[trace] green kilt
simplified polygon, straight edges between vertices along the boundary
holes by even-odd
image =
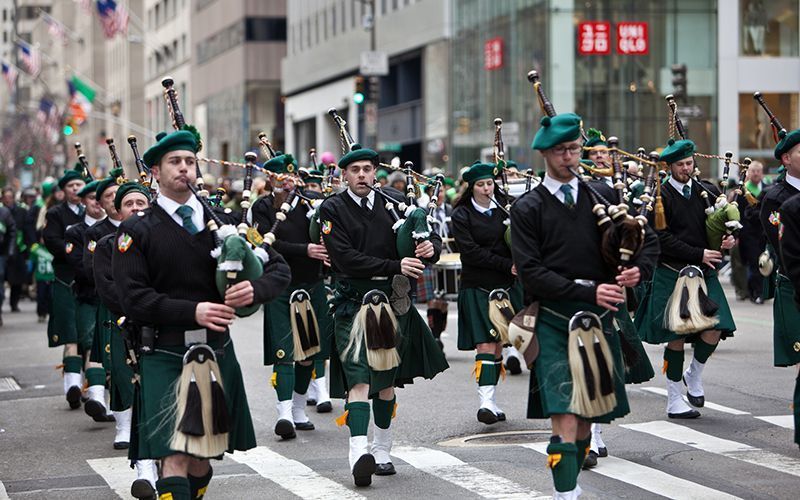
[[[794,300],[794,288],[790,280],[783,275],[777,274],[773,311],[774,325],[773,329],[774,345],[774,365],[783,367],[790,366],[800,363],[800,311]]]
[[[625,384],[636,384],[646,382],[652,379],[655,375],[654,370],[640,338],[637,334],[635,327],[629,313],[624,307],[614,314],[613,321],[614,327],[621,337],[621,342],[627,342],[636,359],[631,360],[625,360]]]
[[[494,328],[489,318],[489,290],[475,287],[473,288],[463,288],[459,290],[458,299],[458,350],[473,351],[479,343],[498,342],[490,333]],[[523,300],[523,288],[517,280],[511,287],[506,289],[509,293],[512,305],[516,313],[521,309]]]
[[[568,323],[573,314],[579,311],[590,311],[598,314],[601,318],[606,336],[614,361],[614,388],[617,404],[613,411],[607,414],[587,420],[600,423],[609,423],[614,419],[624,417],[630,411],[625,388],[625,375],[619,337],[615,334],[612,323],[612,315],[597,306],[579,302],[557,302],[541,301],[536,327],[536,333],[539,343],[540,351],[531,371],[527,418],[546,418],[560,414],[574,414],[570,407],[572,388],[572,381],[568,359]]]
[[[76,325],[79,350],[82,353],[91,351],[97,323],[97,314],[98,304],[94,302],[85,302],[81,300],[76,300]]]
[[[430,379],[449,367],[444,355],[435,340],[427,324],[412,304],[407,313],[396,318],[398,323],[398,344],[397,348],[401,361],[396,369],[381,371],[373,371],[367,363],[366,346],[362,348],[357,361],[353,361],[351,352],[342,360],[341,355],[345,350],[349,341],[353,320],[359,309],[364,295],[372,289],[378,289],[391,296],[391,282],[387,280],[337,280],[336,291],[331,302],[334,322],[334,344],[335,352],[331,352],[331,367],[330,371],[331,383],[330,392],[332,397],[341,398],[354,385],[362,383],[370,385],[369,393],[372,398],[381,390],[391,387],[402,387],[418,377]]]
[[[686,340],[692,343],[699,334],[679,335],[669,330],[664,327],[664,315],[667,304],[678,278],[678,271],[659,265],[655,270],[652,281],[646,284],[645,293],[634,321],[639,337],[644,341],[651,344],[660,344],[678,340]],[[722,332],[722,339],[732,335],[736,328],[726,297],[715,271],[703,269],[704,277],[710,299],[719,305],[718,317],[720,322],[713,328]]]
[[[330,355],[330,349],[332,331],[331,326],[332,320],[328,310],[327,297],[324,283],[321,280],[312,284],[301,284],[291,287],[271,302],[264,304],[264,331],[263,335],[264,349],[264,365],[271,365],[281,362],[294,362],[293,353],[294,343],[290,320],[290,308],[289,304],[290,296],[295,290],[304,289],[309,293],[319,327],[320,345],[320,352],[306,359],[310,360],[327,359]]]
[[[140,361],[141,373],[141,380],[137,388],[134,409],[134,422],[131,439],[132,445],[129,455],[130,459],[156,459],[178,453],[169,447],[175,425],[174,416],[169,413],[176,400],[175,385],[180,377],[183,364],[181,359],[188,348],[181,346],[174,347],[158,347],[154,353],[143,356]],[[235,354],[232,340],[228,339],[222,356],[218,355],[217,359],[220,369],[227,406],[232,422],[227,452],[231,453],[235,450],[244,451],[256,447],[256,441],[240,367]],[[215,343],[211,343],[212,348],[218,347]]]
[[[109,332],[109,339],[110,351],[109,355],[110,363],[108,369],[110,373],[110,407],[112,411],[123,411],[131,407],[133,403],[134,393],[134,386],[133,382],[134,374],[133,370],[127,361],[127,352],[123,336],[123,330],[116,324],[117,317],[111,316],[111,326]]]
[[[97,308],[96,323],[90,356],[90,361],[97,363],[101,363],[106,372],[110,371],[111,364],[110,351],[110,322],[116,319],[106,306],[101,303]]]
[[[78,342],[78,335],[76,323],[76,314],[77,304],[70,285],[56,278],[51,285],[51,292],[50,311],[47,330],[48,343],[48,347],[54,347]]]

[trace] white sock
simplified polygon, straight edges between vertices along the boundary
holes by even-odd
[[[292,400],[287,400],[283,401],[278,401],[277,404],[278,420],[285,420],[293,422],[292,413]]]
[[[349,442],[349,463],[351,471],[360,457],[369,453],[369,444],[367,436],[351,436]]]
[[[132,409],[128,409],[123,411],[115,412],[114,411],[116,432],[114,443],[123,442],[130,442],[130,437],[132,413]]]
[[[687,412],[693,410],[683,398],[682,393],[682,382],[677,382],[667,379],[668,398],[667,407],[667,413],[671,413],[678,414]]]
[[[306,394],[300,394],[296,392],[293,392],[292,402],[292,421],[296,423],[305,423],[309,421],[309,419],[305,411],[307,398]]]
[[[390,454],[392,446],[392,436],[391,427],[387,429],[382,429],[376,426],[375,425],[373,435],[373,442],[371,448],[371,452],[375,458],[377,464],[382,464],[391,463],[391,459]]]

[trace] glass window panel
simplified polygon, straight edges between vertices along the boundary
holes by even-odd
[[[774,172],[780,166],[773,154],[776,143],[774,134],[767,115],[753,98],[752,93],[744,93],[739,95],[739,137],[740,155],[743,157],[747,156],[754,160],[760,160],[765,166],[765,172]],[[800,127],[800,94],[794,93],[782,93],[768,94],[764,93],[763,96],[767,105],[786,129],[791,131]]]
[[[798,11],[800,7],[798,0],[740,0],[740,20],[741,24],[740,45],[740,55],[761,57],[766,56],[773,56],[788,57],[797,56],[800,43],[800,38],[798,34]]]

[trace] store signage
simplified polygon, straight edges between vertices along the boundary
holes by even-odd
[[[503,56],[504,42],[502,37],[496,37],[486,41],[484,44],[484,70],[496,70],[502,68],[504,63],[503,60]]]
[[[623,22],[617,24],[617,53],[623,55],[646,55],[649,51],[648,23],[644,22]]]
[[[374,51],[365,51],[361,53],[360,62],[359,73],[364,76],[387,76],[389,73],[388,57],[386,52]]]
[[[610,23],[605,21],[588,21],[579,23],[578,28],[578,51],[580,55],[607,55],[611,52],[610,29]]]

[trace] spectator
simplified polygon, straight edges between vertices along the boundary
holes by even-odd
[[[747,284],[747,298],[757,304],[763,303],[762,293],[763,279],[758,267],[758,259],[766,245],[766,238],[760,223],[758,206],[750,206],[743,195],[739,195],[737,201],[741,214],[741,222],[743,226],[739,234],[739,252],[743,266],[746,268]],[[758,161],[753,161],[747,171],[744,188],[757,199],[764,188],[764,181],[763,164]]]
[[[24,234],[27,215],[26,208],[16,203],[14,189],[7,187],[2,190],[2,204],[10,211],[17,229],[14,240],[10,244],[6,265],[5,280],[9,283],[10,292],[9,303],[11,312],[19,312],[19,302],[24,290],[23,289],[28,281],[27,262],[29,253]]]
[[[0,283],[4,283],[5,279],[5,272],[6,262],[11,251],[16,245],[16,227],[15,222],[10,210],[3,205],[0,205],[0,276]],[[2,326],[2,305],[5,298],[5,287],[0,285],[0,326]]]

